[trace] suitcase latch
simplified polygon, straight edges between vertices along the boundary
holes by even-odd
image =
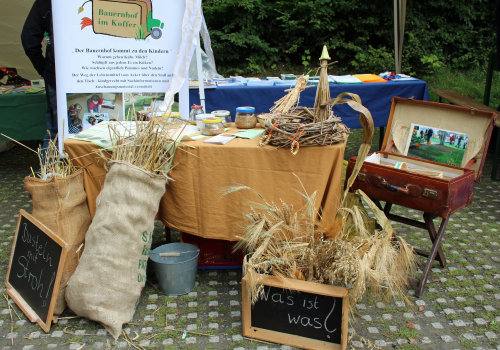
[[[357,180],[361,182],[365,182],[367,178],[367,174],[364,172],[362,172],[360,171],[357,176]]]
[[[422,195],[423,197],[434,200],[438,199],[438,192],[435,190],[428,188],[424,188]]]

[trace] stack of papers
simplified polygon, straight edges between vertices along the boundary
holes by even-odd
[[[257,136],[258,136],[264,132],[266,130],[262,129],[251,129],[244,131],[240,131],[233,134],[236,137],[244,138],[248,139],[252,139]]]
[[[365,83],[380,82],[387,82],[387,80],[382,78],[379,76],[375,74],[357,74],[353,76],[357,78],[360,80]]]
[[[332,80],[336,83],[347,84],[358,83],[362,83],[362,81],[356,77],[352,75],[343,75],[341,76],[329,75],[329,81],[330,79]]]
[[[234,139],[235,137],[234,135],[226,133],[222,133],[222,134],[217,135],[208,139],[204,141],[205,143],[218,144],[219,144],[223,145]]]

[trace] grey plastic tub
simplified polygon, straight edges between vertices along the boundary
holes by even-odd
[[[156,276],[162,292],[169,296],[175,296],[188,293],[194,288],[196,276],[199,248],[194,245],[186,243],[169,243],[158,247],[150,252],[150,256]]]

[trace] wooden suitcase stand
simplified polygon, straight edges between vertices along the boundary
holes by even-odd
[[[441,244],[450,215],[464,207],[472,203],[473,182],[480,180],[496,114],[489,111],[480,111],[464,107],[434,102],[420,101],[394,97],[392,103],[388,124],[381,151],[373,153],[366,159],[351,190],[361,189],[383,210],[389,219],[427,230],[432,242],[431,252],[415,250],[419,254],[428,258],[416,291],[416,297],[422,296],[434,259],[438,260],[442,267],[446,267],[446,261]],[[425,126],[439,131],[440,139],[457,144],[457,140],[451,139],[451,135],[463,135],[459,142],[463,145],[467,141],[460,167],[403,155],[407,149],[429,150],[431,144],[426,141],[423,147],[416,143],[409,135],[414,132],[425,139]],[[391,209],[394,204],[417,210],[423,212],[423,222],[390,213]],[[348,164],[346,178],[350,176],[357,157],[352,157]],[[437,231],[434,223],[434,218],[441,218],[441,222]],[[433,148],[443,150],[445,146]],[[441,131],[453,131],[446,134]]]

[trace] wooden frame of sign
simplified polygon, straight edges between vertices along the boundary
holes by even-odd
[[[55,304],[67,251],[66,243],[47,227],[31,215],[21,209],[13,242],[6,279],[7,293],[25,314],[31,322],[37,322],[45,332],[49,332],[52,321]]]
[[[260,282],[264,287],[264,295],[252,306],[247,286],[248,282],[244,276],[242,280],[242,302],[243,336],[308,349],[324,349],[345,350],[347,345],[349,304],[349,291],[345,288],[298,280],[265,276]]]

